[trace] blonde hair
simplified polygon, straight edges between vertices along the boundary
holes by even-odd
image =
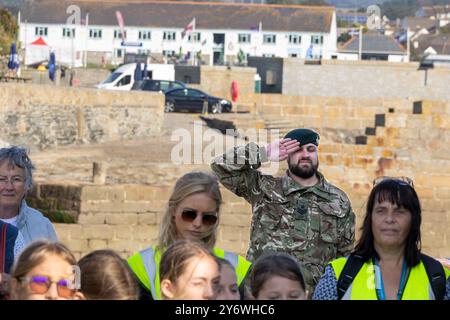
[[[45,261],[46,258],[51,255],[56,255],[72,265],[76,265],[76,259],[71,251],[64,245],[62,243],[41,240],[30,243],[30,245],[26,247],[15,262],[12,269],[11,277],[17,281],[26,276],[30,271]],[[17,286],[16,290],[12,290],[11,295],[12,299],[23,299],[26,289],[22,286]]]
[[[206,247],[205,244],[197,241],[183,240],[179,240],[171,244],[163,254],[160,263],[160,281],[167,279],[176,284],[179,278],[185,273],[187,268],[192,259],[196,258],[200,259],[206,257],[211,258],[214,262],[218,264],[217,260],[209,248]]]
[[[115,252],[111,250],[98,250],[92,252],[80,259],[78,264],[81,272],[81,291],[87,300],[137,300],[139,295],[138,285],[133,273],[127,263]]]
[[[217,178],[211,174],[199,171],[195,171],[186,174],[178,179],[173,190],[168,202],[168,206],[161,222],[158,240],[158,245],[160,249],[166,248],[178,239],[174,216],[177,207],[186,197],[199,193],[205,193],[216,202],[218,219],[220,219],[219,211],[222,199]],[[216,230],[212,230],[214,231],[202,240],[207,247],[211,249],[214,247],[216,240]]]

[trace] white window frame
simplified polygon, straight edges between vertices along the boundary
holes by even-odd
[[[114,31],[114,39],[122,39],[121,32],[121,31],[117,29],[115,30]],[[128,31],[124,30],[124,37],[126,40],[127,36],[127,32]]]
[[[139,40],[151,40],[151,31],[149,30],[139,30]]]
[[[323,35],[312,35],[311,38],[311,43],[312,45],[316,45],[318,46],[323,45],[324,38]]]
[[[197,43],[201,41],[201,33],[199,32],[192,32],[190,33],[189,33],[188,37],[188,41],[193,43]]]
[[[63,27],[62,30],[62,37],[65,38],[75,38],[76,33],[75,32],[75,28],[71,28]]]
[[[89,38],[92,39],[102,39],[102,29],[89,29]]]
[[[39,27],[35,27],[35,35],[38,36],[47,36],[48,34],[48,27],[47,27],[37,26]]]
[[[264,34],[263,37],[263,44],[267,44],[274,45],[276,44],[276,34]]]
[[[166,41],[176,41],[176,32],[174,31],[164,31],[163,36],[163,40]]]
[[[299,34],[289,34],[289,44],[294,45],[300,45],[302,41],[302,36]]]
[[[167,57],[171,56],[175,56],[175,54],[176,54],[174,50],[163,50],[162,53],[163,56]]]
[[[143,54],[148,56],[149,54],[150,56],[151,50],[149,49],[138,49],[138,54]]]
[[[115,50],[114,48],[114,57],[119,58],[123,58],[124,56],[124,49],[120,48],[116,48]],[[119,53],[120,51],[120,55]]]
[[[242,33],[238,34],[238,43],[249,43],[247,44],[251,43],[251,34],[249,33]]]

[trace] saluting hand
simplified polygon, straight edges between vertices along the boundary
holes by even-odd
[[[279,140],[275,141],[267,145],[266,148],[267,158],[271,161],[283,161],[287,159],[289,155],[299,150],[300,150],[300,144],[297,140],[293,140],[289,138]]]

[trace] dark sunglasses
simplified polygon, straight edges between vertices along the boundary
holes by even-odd
[[[375,186],[379,184],[384,181],[394,181],[398,183],[400,185],[409,186],[412,188],[414,188],[414,184],[412,179],[408,177],[393,177],[385,176],[382,176],[375,178],[373,182],[373,186]]]
[[[182,211],[181,216],[182,220],[189,223],[193,222],[197,217],[198,213],[196,210],[188,209],[186,209]],[[202,224],[206,226],[212,226],[216,224],[218,219],[217,215],[213,214],[203,214],[202,217]]]
[[[36,294],[45,294],[50,288],[53,283],[55,283],[57,287],[57,292],[60,297],[65,298],[73,298],[76,291],[75,287],[71,281],[67,279],[62,279],[58,281],[52,281],[46,276],[35,276],[31,277],[22,277],[20,280],[23,282],[27,282],[31,291]]]

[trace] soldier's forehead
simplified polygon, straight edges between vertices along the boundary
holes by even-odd
[[[308,148],[308,147],[312,146],[316,148],[318,148],[318,146],[316,146],[316,145],[312,143],[307,143],[309,144],[301,145],[302,149],[304,146],[304,148]]]

